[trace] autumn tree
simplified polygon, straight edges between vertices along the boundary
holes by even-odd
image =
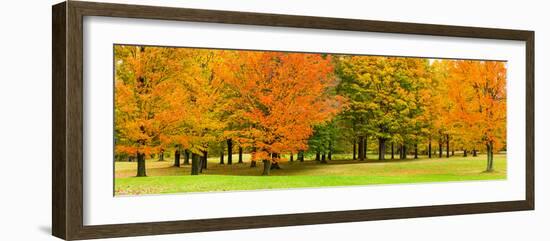
[[[478,142],[482,142],[485,146],[487,153],[487,166],[486,171],[493,171],[493,154],[505,145],[506,137],[506,67],[504,62],[496,61],[486,61],[456,60],[454,61],[447,61],[450,71],[450,75],[448,83],[450,88],[449,94],[455,104],[452,110],[453,120],[457,126],[461,127],[461,133],[468,135],[466,139],[472,139],[474,145]]]
[[[307,140],[313,133],[313,126],[326,122],[339,112],[342,104],[341,98],[331,94],[329,90],[337,84],[336,79],[332,76],[333,68],[330,56],[315,54],[272,52],[240,51],[224,51],[224,62],[219,68],[225,70],[217,76],[224,81],[233,97],[227,102],[231,104],[230,111],[236,111],[233,120],[246,128],[234,130],[234,135],[239,136],[242,143],[247,143],[253,148],[252,160],[264,162],[263,175],[269,175],[272,163],[277,165],[281,153],[296,153],[301,150],[307,150]]]
[[[209,145],[219,141],[222,135],[227,122],[223,119],[224,103],[224,97],[222,94],[225,88],[220,79],[215,78],[215,74],[214,69],[219,59],[216,51],[200,49],[179,48],[178,53],[181,57],[180,65],[184,67],[176,74],[176,81],[178,85],[177,90],[179,98],[174,98],[175,104],[178,107],[174,110],[180,113],[178,133],[177,131],[174,136],[191,154],[192,174],[196,175],[203,169],[207,168],[207,162]]]
[[[146,176],[145,156],[159,151],[162,145],[163,134],[174,128],[179,116],[172,115],[171,99],[166,97],[174,94],[174,82],[169,81],[173,76],[175,65],[173,55],[175,50],[168,48],[158,48],[139,46],[126,46],[116,45],[115,50],[115,63],[116,67],[115,84],[115,114],[116,152],[137,156],[137,176]]]

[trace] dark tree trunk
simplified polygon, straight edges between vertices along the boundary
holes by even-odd
[[[386,144],[386,139],[384,138],[379,138],[378,156],[378,160],[385,160]]]
[[[400,144],[397,149],[398,149],[399,159],[403,159],[403,144]]]
[[[392,141],[391,146],[391,158],[393,161],[394,157],[394,152],[395,154],[394,149],[394,144]]]
[[[416,142],[414,145],[414,159],[418,159],[418,145]]]
[[[227,164],[230,165],[232,164],[232,157],[233,151],[232,153],[233,148],[233,144],[232,139],[228,139],[227,142],[227,149],[228,153],[227,160]]]
[[[205,160],[204,156],[198,155],[197,153],[197,158],[199,162],[198,165],[199,163],[199,173],[202,173],[203,172],[203,168],[204,166]]]
[[[493,143],[491,142],[490,141],[487,145],[487,172],[492,172],[494,170],[493,167]]]
[[[222,164],[223,166],[224,162],[224,153],[223,149],[220,153],[220,160],[219,164]]]
[[[304,162],[304,151],[299,151],[299,154],[298,152],[299,157],[298,157],[300,162]]]
[[[477,150],[475,149],[473,149],[473,154],[472,152],[473,157],[477,157]]]
[[[184,165],[188,165],[190,164],[189,159],[190,161],[190,155],[189,150],[185,149],[184,152]]]
[[[356,140],[355,138],[353,141],[353,160],[356,160],[357,159],[356,155],[357,151]]]
[[[407,157],[407,149],[405,144],[401,144],[401,154],[400,158],[402,159],[406,159]]]
[[[164,150],[161,150],[159,154],[159,161],[164,161]]]
[[[257,165],[256,166],[256,161],[252,160],[250,166],[252,168],[256,167]]]
[[[290,153],[290,162],[293,162],[294,161],[294,157],[293,153]]]
[[[238,154],[238,163],[243,163],[243,157],[242,159],[243,154],[243,150],[242,147],[239,147]]]
[[[269,160],[263,160],[263,164],[264,164],[262,175],[264,176],[268,176],[270,172],[271,168],[271,161]]]
[[[202,161],[201,164],[201,168],[206,169],[207,169],[208,159],[208,152],[206,151],[202,151],[203,155]]]
[[[137,156],[137,177],[145,177],[146,175],[146,169],[145,154],[143,153],[139,153],[138,151]]]
[[[367,160],[368,158],[368,139],[366,135],[364,138],[363,149],[363,153],[364,157],[363,160]]]
[[[454,156],[455,155],[455,151],[454,146],[452,149],[451,156]]]
[[[428,153],[428,158],[432,158],[432,143],[431,138],[429,138]]]
[[[463,157],[467,157],[468,153],[467,155],[468,152],[467,149],[463,149]]]
[[[399,159],[403,159],[403,144],[400,144],[398,148],[399,158]]]
[[[363,147],[364,141],[364,137],[360,136],[362,137],[359,137],[358,150],[358,157],[360,161],[363,161],[364,159],[363,151],[364,151]]]
[[[449,136],[447,133],[446,138],[446,158],[449,158],[450,154],[449,138]]]
[[[324,152],[323,151],[321,158],[321,163],[327,163],[326,158],[326,156]]]
[[[174,159],[174,166],[176,167],[180,167],[180,151],[178,147],[175,152]]]
[[[199,155],[195,154],[196,153],[191,153],[191,175],[199,175],[200,163]]]
[[[320,155],[320,151],[318,151],[317,150],[316,155],[315,161],[320,161],[321,160]]]

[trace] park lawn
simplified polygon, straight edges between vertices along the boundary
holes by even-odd
[[[272,170],[270,176],[260,176],[262,168],[261,162],[256,168],[250,168],[248,161],[242,164],[224,165],[217,164],[217,158],[210,158],[207,170],[198,176],[190,176],[190,166],[184,165],[179,168],[172,166],[172,161],[147,161],[147,177],[134,177],[136,170],[136,162],[115,162],[115,195],[124,195],[201,192],[270,189],[363,185],[383,184],[418,183],[459,181],[490,180],[506,179],[506,154],[495,155],[494,165],[495,171],[490,173],[484,172],[486,165],[485,155],[474,157],[429,158],[423,157],[419,159],[377,161],[372,159],[364,162],[345,160],[339,161],[335,160],[325,164],[321,164],[314,161],[296,162],[282,162],[280,170]]]

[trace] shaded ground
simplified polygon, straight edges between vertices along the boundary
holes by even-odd
[[[466,157],[436,158],[428,159],[424,157],[417,160],[389,160],[381,162],[372,159],[364,162],[345,160],[335,160],[323,165],[315,161],[297,162],[287,162],[281,163],[281,170],[272,170],[271,176],[260,176],[263,164],[259,163],[257,168],[250,168],[247,155],[243,164],[223,165],[218,164],[218,158],[209,158],[208,169],[198,176],[190,176],[190,166],[173,167],[173,161],[166,161],[160,162],[151,160],[147,162],[147,177],[136,178],[136,162],[115,162],[115,195],[124,195],[191,192],[290,188],[360,185],[457,181],[506,179],[506,165],[505,154],[495,155],[494,167],[495,171],[491,173],[485,173],[486,161],[484,155],[476,157]],[[341,155],[334,158],[346,158]],[[232,159],[237,160],[236,156]]]

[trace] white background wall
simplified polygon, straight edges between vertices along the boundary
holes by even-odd
[[[550,99],[546,92],[549,86],[550,71],[546,68],[550,63],[548,56],[550,47],[549,8],[545,2],[530,0],[507,2],[501,0],[479,1],[410,1],[404,0],[360,1],[343,0],[333,1],[300,1],[296,0],[252,1],[241,0],[225,1],[206,0],[188,1],[164,0],[153,4],[176,5],[184,7],[337,17],[490,27],[536,30],[536,149],[540,150],[536,154],[536,211],[397,220],[246,230],[157,236],[154,240],[240,240],[425,240],[548,240],[550,235],[547,229],[550,222],[550,175],[548,171],[550,167],[545,148],[549,141],[545,137],[549,132],[548,122],[549,110],[545,105]],[[51,225],[51,12],[50,6],[58,1],[4,1],[0,10],[0,211],[0,240],[56,240],[50,235]],[[154,237],[123,238],[123,240],[150,240]],[[137,3],[154,2],[134,0],[128,2]]]

